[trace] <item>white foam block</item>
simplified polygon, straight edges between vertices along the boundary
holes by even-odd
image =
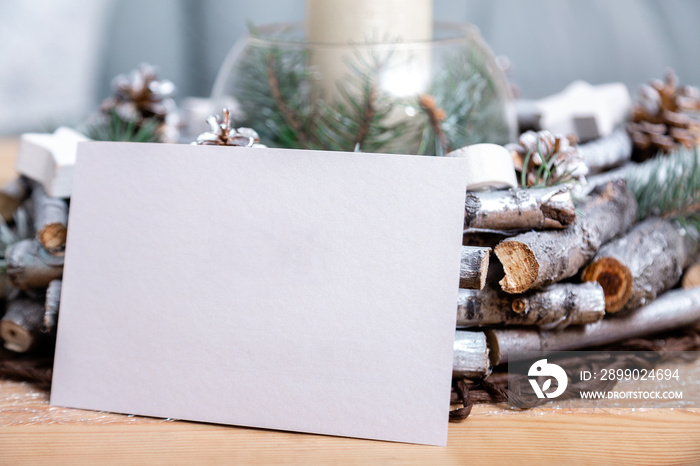
[[[574,81],[561,92],[535,102],[536,106],[541,114],[540,125],[542,129],[563,135],[576,134],[581,141],[587,141],[609,135],[619,125],[624,122],[631,108],[632,103],[626,86],[621,83],[612,83],[594,86],[584,81]]]
[[[465,160],[445,158],[185,145],[81,142],[73,192],[51,400],[52,405],[305,432],[441,445],[446,443],[466,180]]]
[[[490,189],[516,188],[518,186],[514,166],[512,155],[505,147],[495,144],[483,143],[463,147],[447,154],[446,156],[464,159],[467,163],[467,184],[470,191]]]
[[[40,183],[50,196],[66,198],[71,196],[73,172],[76,157],[77,143],[90,140],[85,136],[71,128],[60,127],[53,133],[26,133],[21,136],[15,166],[18,172]]]

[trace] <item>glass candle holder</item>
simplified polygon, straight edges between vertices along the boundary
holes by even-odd
[[[254,29],[236,44],[225,61],[216,79],[212,98],[221,104],[232,101],[236,126],[249,126],[259,133],[263,144],[274,147],[429,155],[441,155],[464,146],[479,143],[505,144],[515,138],[515,119],[507,82],[492,53],[480,36],[477,28],[467,24],[435,23],[433,40],[409,42],[392,41],[342,45],[306,42],[302,23],[267,25]]]

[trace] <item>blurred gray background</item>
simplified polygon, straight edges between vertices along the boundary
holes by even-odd
[[[92,111],[109,92],[109,84],[113,76],[133,69],[142,61],[160,66],[162,77],[173,80],[178,87],[178,96],[208,96],[220,66],[232,46],[246,32],[246,21],[258,24],[304,20],[304,0],[21,0],[0,0],[0,135],[11,135],[26,131],[47,131],[60,124],[73,124]],[[631,89],[653,77],[662,77],[667,67],[677,70],[681,83],[700,85],[700,26],[700,1],[690,0],[434,0],[434,19],[440,21],[463,21],[477,25],[495,54],[507,56],[512,64],[511,80],[517,84],[524,98],[536,98],[557,92],[576,78],[595,83],[622,81]]]

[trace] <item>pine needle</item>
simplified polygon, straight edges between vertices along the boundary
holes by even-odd
[[[396,145],[410,129],[406,120],[395,118],[395,111],[402,103],[392,96],[388,95],[380,89],[377,83],[378,77],[384,67],[390,66],[393,58],[391,52],[378,53],[370,50],[365,53],[357,52],[345,62],[351,72],[337,86],[339,96],[336,102],[330,103],[319,101],[320,112],[314,126],[314,138],[322,144],[319,148],[328,148],[335,150],[352,151],[359,142],[361,152],[393,152],[410,150]]]
[[[481,142],[509,143],[510,131],[501,96],[501,84],[495,80],[487,57],[480,51],[464,49],[444,58],[444,65],[427,93],[435,97],[436,105],[445,112],[446,118],[436,127],[426,114],[415,118],[399,118],[405,108],[420,109],[419,96],[398,98],[377,84],[382,70],[402,65],[400,55],[370,47],[357,49],[355,54],[345,59],[347,74],[337,85],[330,96],[318,91],[318,69],[309,65],[309,50],[302,47],[262,47],[253,44],[245,50],[236,63],[235,78],[227,90],[239,103],[244,117],[238,124],[253,128],[259,133],[262,143],[275,147],[352,151],[359,141],[362,152],[386,152],[437,155],[447,147],[456,148]],[[282,42],[291,34],[288,30],[271,37]],[[262,34],[249,24],[251,36],[258,39]]]
[[[145,119],[141,122],[129,121],[122,119],[114,109],[103,121],[87,126],[87,136],[91,139],[98,141],[150,142],[160,142],[159,134],[160,122],[153,119]]]
[[[534,150],[530,149],[526,152],[523,158],[523,168],[520,172],[520,184],[523,189],[534,188],[540,188],[565,184],[571,184],[579,182],[575,176],[576,167],[569,168],[565,165],[567,160],[563,154],[559,152],[558,140],[550,151],[545,143],[543,151],[542,142],[538,136]]]
[[[504,145],[510,141],[510,130],[501,92],[494,72],[490,70],[486,55],[477,49],[466,48],[442,59],[444,64],[434,81],[429,93],[435,98],[436,104],[445,112],[446,118],[441,125],[451,148],[458,148],[477,143],[492,143]]]
[[[685,225],[694,225],[700,232],[700,152],[697,147],[693,149],[680,148],[667,156],[653,158],[632,168],[627,177],[629,187],[636,197],[638,204],[638,215],[640,220],[650,216],[657,216],[663,218],[675,219]]]

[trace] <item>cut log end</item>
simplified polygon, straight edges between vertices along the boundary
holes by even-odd
[[[499,283],[504,291],[511,294],[524,292],[530,288],[537,278],[539,270],[539,265],[533,252],[527,245],[516,241],[504,241],[497,246],[494,251],[497,257],[503,265],[505,276]]]
[[[575,222],[576,220],[576,214],[570,191],[564,191],[554,195],[546,202],[542,203],[540,209],[545,219],[545,226],[549,228],[563,228]]]
[[[687,289],[696,287],[700,287],[700,261],[687,269],[683,277],[682,282],[682,288]]]
[[[615,313],[621,310],[629,300],[631,296],[633,288],[633,278],[631,272],[626,266],[616,259],[611,257],[605,257],[596,260],[585,269],[582,275],[582,281],[596,281],[602,286],[605,296],[605,308],[607,313]]]
[[[511,305],[512,311],[516,313],[517,314],[522,314],[526,311],[527,307],[527,303],[526,300],[519,298],[515,298],[517,299],[514,299]]]
[[[11,351],[22,353],[28,351],[34,343],[34,337],[31,332],[12,321],[2,321],[0,324],[0,336],[4,341],[4,347]]]
[[[489,347],[484,332],[456,331],[453,350],[453,376],[458,377],[481,378],[491,373],[491,367],[489,355]]]
[[[67,235],[67,228],[64,224],[58,223],[51,223],[45,225],[37,234],[37,238],[41,245],[51,254],[59,254],[64,253]]]

